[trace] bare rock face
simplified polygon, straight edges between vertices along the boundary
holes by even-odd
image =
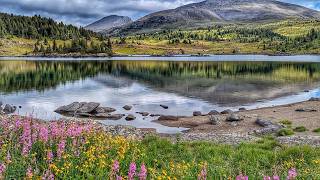
[[[91,30],[95,32],[100,32],[112,29],[113,28],[120,27],[124,25],[128,24],[132,22],[131,18],[124,16],[111,15],[103,18],[85,27],[85,29]]]
[[[12,106],[8,104],[7,103],[3,109],[3,112],[6,114],[11,114],[15,112],[17,108],[15,107],[17,106]]]

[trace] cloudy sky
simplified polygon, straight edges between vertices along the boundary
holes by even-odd
[[[202,1],[204,0],[115,0],[45,0],[0,0],[0,12],[11,13],[23,15],[32,15],[39,14],[43,16],[51,17],[56,20],[74,24],[80,26],[86,25],[105,16],[115,14],[128,16],[135,19],[152,12],[167,9],[171,9],[189,3]],[[283,1],[298,4],[315,9],[320,10],[320,0],[281,0]]]

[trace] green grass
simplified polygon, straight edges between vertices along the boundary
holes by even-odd
[[[290,136],[294,134],[294,131],[292,129],[284,128],[285,129],[281,129],[277,134],[279,136]]]
[[[292,124],[293,123],[289,120],[284,120],[280,121],[280,123],[287,126],[291,126]]]
[[[313,132],[318,133],[320,133],[320,128],[316,128],[318,129],[313,130]]]
[[[293,129],[295,132],[305,132],[309,130],[307,128],[303,126],[300,126]]]

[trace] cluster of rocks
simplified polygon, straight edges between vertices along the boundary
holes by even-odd
[[[14,113],[17,109],[17,108],[16,106],[8,105],[10,104],[6,104],[4,105],[0,100],[0,114],[10,114]],[[20,106],[19,108],[21,108]]]
[[[136,119],[135,115],[131,114],[125,115],[127,114],[110,114],[116,111],[116,109],[109,107],[102,107],[101,108],[100,103],[92,102],[73,102],[71,104],[59,107],[54,112],[67,116],[78,117],[87,117],[100,119],[117,120],[121,120],[124,116],[126,121],[132,121]],[[137,112],[135,113],[139,114],[144,117],[150,116],[151,117],[162,116],[159,114],[151,114],[147,112]],[[134,106],[126,105],[122,108],[127,111],[131,111],[133,107]],[[165,109],[168,109],[169,107],[165,105],[161,105],[159,106]]]
[[[102,118],[104,118],[112,120],[119,120],[121,119],[126,115],[122,114],[111,114],[111,113],[116,111],[116,109],[108,107],[100,107],[100,103],[90,102],[89,103],[85,102],[74,102],[70,104],[65,106],[62,106],[55,110],[55,112],[64,115],[68,116],[83,117]]]

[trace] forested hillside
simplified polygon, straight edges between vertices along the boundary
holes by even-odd
[[[66,55],[69,54],[93,54],[102,53],[108,55],[112,55],[112,49],[110,41],[105,37],[98,33],[71,25],[66,25],[62,22],[58,23],[52,19],[43,17],[36,15],[32,17],[11,15],[3,13],[0,13],[0,55],[14,55],[29,54],[36,55],[48,55],[53,54],[57,55],[62,54]]]
[[[52,19],[43,17],[36,15],[32,17],[11,15],[3,13],[0,13],[0,37],[4,37],[6,35],[13,35],[18,37],[38,39],[41,38],[45,38],[60,39],[64,40],[69,39],[83,37],[88,37],[86,38],[97,36],[94,32],[86,30],[83,28],[79,28],[72,25],[66,25],[61,22],[59,24]]]

